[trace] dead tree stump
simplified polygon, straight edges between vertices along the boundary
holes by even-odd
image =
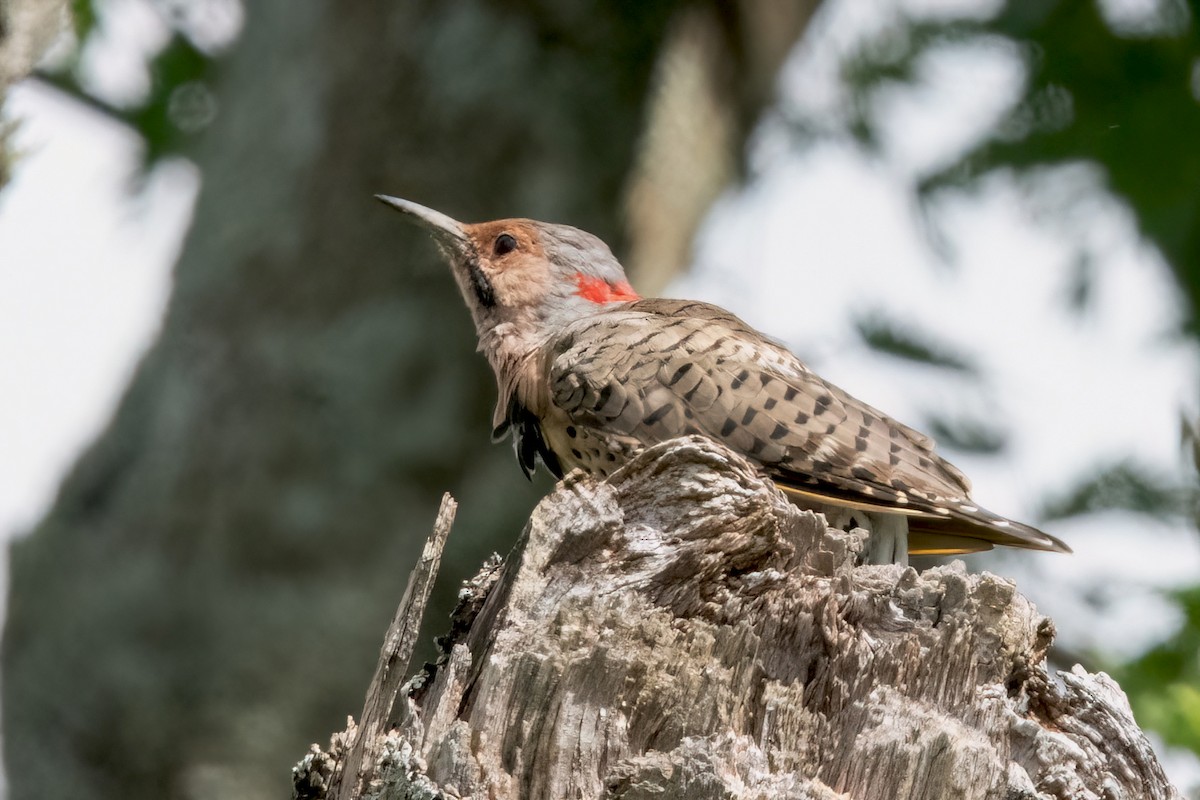
[[[352,723],[325,751],[316,746],[294,770],[298,798],[325,797],[331,780],[342,797],[557,800],[561,798],[775,798],[1087,800],[1178,798],[1113,680],[1078,668],[1051,679],[1043,665],[1054,627],[1005,578],[967,574],[959,562],[918,573],[911,568],[856,566],[864,535],[826,528],[822,517],[798,510],[746,463],[720,446],[694,436],[651,448],[605,482],[571,475],[539,505],[509,559],[492,563],[466,589],[439,661],[403,684],[393,712],[396,726],[364,736],[362,771],[343,767],[358,734]]]

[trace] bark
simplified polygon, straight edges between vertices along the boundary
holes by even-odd
[[[918,573],[912,568],[856,566],[864,545],[862,533],[827,529],[822,518],[794,507],[738,457],[706,440],[691,437],[652,448],[605,482],[571,475],[537,507],[518,546],[503,564],[491,563],[467,589],[438,662],[417,673],[401,690],[397,727],[371,742],[378,755],[360,796],[375,798],[780,798],[1074,800],[1179,798],[1136,724],[1121,689],[1108,677],[1076,668],[1052,678],[1044,665],[1054,628],[1004,577],[967,574],[959,561]],[[320,798],[358,734],[352,722],[324,751],[315,745],[294,771],[298,798]]]
[[[69,21],[66,0],[0,0],[0,107],[3,107],[8,87],[28,75],[38,60]],[[9,181],[13,156],[9,151],[8,138],[14,124],[0,117],[0,189]]]

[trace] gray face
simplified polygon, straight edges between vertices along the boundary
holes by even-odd
[[[637,299],[620,265],[606,245],[596,237],[576,228],[524,219],[508,219],[467,225],[426,207],[400,199],[380,196],[380,200],[415,218],[433,234],[446,255],[464,299],[472,313],[483,350],[500,345],[492,341],[507,328],[519,329],[522,339],[537,339],[544,333],[609,304]]]

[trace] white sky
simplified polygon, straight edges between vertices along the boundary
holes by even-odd
[[[44,89],[18,85],[8,96],[6,116],[22,120],[15,141],[22,155],[11,184],[0,196],[0,507],[0,531],[9,535],[31,526],[50,504],[62,474],[106,423],[136,363],[156,333],[170,287],[170,271],[187,225],[198,180],[193,166],[175,161],[154,172],[140,196],[131,192],[140,146],[133,134]]]
[[[697,268],[669,292],[719,302],[791,345],[827,378],[901,419],[920,423],[923,409],[951,407],[1000,420],[1012,438],[1005,458],[950,456],[974,479],[976,500],[1004,514],[1029,518],[1048,490],[1063,489],[1091,466],[1128,454],[1169,474],[1182,474],[1178,416],[1196,407],[1197,357],[1193,344],[1166,337],[1180,313],[1165,265],[1136,239],[1131,218],[1117,203],[1095,192],[1085,227],[1069,229],[1039,221],[1026,192],[1002,175],[971,197],[945,203],[935,219],[954,250],[953,264],[940,261],[924,236],[909,184],[917,172],[948,161],[997,118],[1020,87],[1021,69],[1009,51],[951,50],[929,62],[924,88],[892,92],[881,103],[884,148],[876,158],[841,140],[798,149],[780,120],[767,121],[755,137],[752,180],[718,202],[699,237]],[[50,505],[60,479],[84,447],[104,428],[141,354],[154,338],[170,288],[170,274],[200,181],[192,166],[176,161],[157,169],[140,195],[129,191],[140,147],[133,135],[44,90],[18,85],[10,94],[5,116],[23,120],[16,142],[25,154],[0,205],[0,536],[27,530]],[[1153,589],[1200,578],[1200,539],[1190,527],[1110,514],[1046,526],[1074,547],[1077,555],[986,562],[996,571],[1017,577],[1020,587],[1055,619],[1066,646],[1128,656],[1171,631],[1175,620]],[[887,24],[882,6],[828,2],[783,77],[784,106],[837,119],[837,59],[861,33]],[[860,343],[853,324],[855,314],[879,309],[960,348],[981,365],[981,385],[874,354]],[[1098,258],[1096,297],[1083,317],[1067,313],[1063,303],[1076,234]],[[1200,768],[1192,756],[1173,754],[1167,764],[1181,786],[1200,784]],[[103,81],[121,91],[121,64],[97,57]],[[1088,186],[1086,171],[1053,178]],[[1105,586],[1100,608],[1082,599]]]

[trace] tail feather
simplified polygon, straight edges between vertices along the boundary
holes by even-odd
[[[908,520],[910,554],[935,555],[963,554],[988,550],[997,545],[1052,552],[1071,553],[1071,549],[1062,541],[1031,526],[1008,519],[965,501],[936,507],[916,502],[901,506],[871,500],[819,482],[798,486],[784,481],[774,475],[775,484],[799,505],[822,504],[902,516]]]

